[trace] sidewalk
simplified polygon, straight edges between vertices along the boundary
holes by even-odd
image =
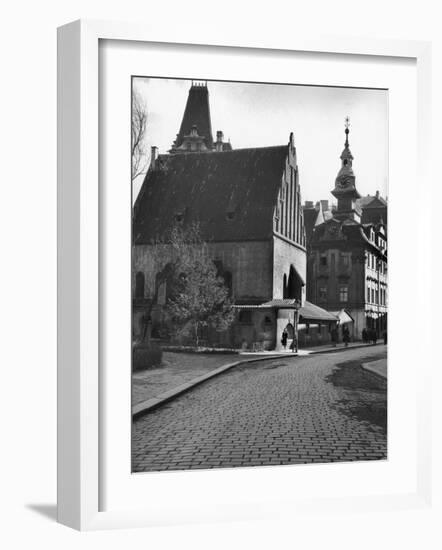
[[[256,362],[265,359],[271,358],[271,355],[265,357],[245,358],[238,360],[238,356],[236,356],[236,360],[232,362],[227,362],[223,365],[202,375],[185,382],[178,386],[176,386],[176,379],[169,380],[169,385],[170,389],[158,395],[137,402],[133,400],[132,407],[132,416],[137,417],[183,393],[207,380],[235,367],[243,364]],[[153,391],[157,393],[157,389]],[[274,355],[275,359],[278,356]]]
[[[387,358],[383,358],[378,360],[362,363],[361,367],[383,378],[387,379]]]
[[[373,344],[365,344],[361,342],[352,342],[346,347],[343,343],[339,343],[335,348],[329,344],[314,347],[307,349],[299,349],[297,353],[294,353],[289,349],[277,351],[240,352],[240,356],[261,356],[265,357],[271,355],[273,356],[278,355],[304,356],[314,354],[343,351],[350,349],[355,349],[365,347],[369,348],[373,347]],[[383,342],[379,342],[376,346],[384,346]]]
[[[226,364],[239,360],[238,354],[215,354],[176,352],[171,352],[165,351],[163,354],[163,364],[158,367],[137,371],[132,374],[132,404],[136,405],[146,400],[157,397],[194,379],[207,374]]]

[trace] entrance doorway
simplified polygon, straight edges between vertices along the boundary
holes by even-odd
[[[284,274],[283,279],[283,298],[290,299],[296,299],[301,301],[302,297],[302,288],[304,285],[303,281],[292,264],[290,267],[288,280],[286,274]]]

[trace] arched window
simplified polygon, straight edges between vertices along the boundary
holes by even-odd
[[[167,297],[167,281],[162,278],[157,273],[156,280],[156,296],[157,304],[161,305],[165,305],[166,303]]]
[[[159,305],[165,305],[170,298],[173,290],[173,287],[171,279],[173,274],[173,272],[171,264],[167,264],[161,271],[156,274],[155,279],[155,289],[156,303]]]
[[[288,275],[284,274],[283,279],[283,297],[284,299],[287,298],[288,293],[287,284],[287,276]]]
[[[232,273],[228,271],[225,271],[222,276],[223,276],[224,281],[226,288],[227,286],[229,296],[233,295],[232,294]]]
[[[292,264],[290,270],[287,288],[287,298],[296,299],[301,300],[302,294],[302,289],[303,283],[298,273]]]
[[[217,271],[217,276],[222,278],[224,281],[225,286],[227,287],[229,296],[233,295],[232,294],[233,283],[232,280],[232,273],[229,271],[224,270],[223,264],[221,260],[217,259],[213,261]]]
[[[144,273],[140,272],[136,272],[135,283],[135,297],[138,298],[144,298],[145,278]]]

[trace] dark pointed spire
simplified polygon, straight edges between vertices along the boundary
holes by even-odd
[[[189,90],[188,97],[180,129],[172,148],[172,152],[178,149],[183,145],[186,137],[191,135],[196,128],[199,137],[201,138],[206,150],[213,150],[213,141],[209,101],[209,94],[207,86],[207,81],[200,81],[192,80],[191,86]]]
[[[350,150],[349,145],[349,138],[348,140],[350,129],[349,131],[350,124],[350,120],[348,116],[345,119],[345,132],[346,136],[344,145],[344,149],[340,157],[342,161],[342,166],[348,166],[350,169],[352,165],[353,156]]]

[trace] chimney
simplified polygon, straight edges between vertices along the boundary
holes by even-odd
[[[217,131],[216,134],[216,140],[215,147],[216,151],[222,151],[223,149],[223,132],[221,131]]]
[[[378,190],[376,192],[376,198],[379,199],[380,194]]]
[[[329,210],[329,205],[328,200],[321,200],[320,202],[322,207],[322,211],[324,211],[324,212]]]
[[[150,169],[153,170],[155,169],[156,161],[158,157],[158,147],[152,145],[151,150]]]
[[[305,207],[306,209],[310,209],[314,208],[314,206],[313,201],[307,201],[306,199],[305,203]]]

